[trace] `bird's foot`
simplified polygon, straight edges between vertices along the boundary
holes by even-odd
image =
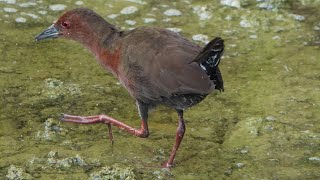
[[[92,124],[104,122],[104,123],[108,124],[110,122],[106,122],[106,120],[103,120],[100,115],[96,116],[79,116],[64,114],[62,114],[62,116],[60,120],[65,122],[69,122],[83,124]]]
[[[169,163],[167,160],[166,162],[162,163],[161,166],[163,168],[168,168],[169,169],[173,167],[174,165]]]
[[[88,124],[103,123],[108,125],[109,131],[109,137],[112,143],[113,138],[112,134],[111,125],[112,125],[124,130],[129,133],[135,136],[142,137],[140,138],[144,138],[148,137],[149,134],[147,122],[146,120],[142,120],[141,123],[141,127],[140,129],[136,129],[129,126],[113,118],[106,115],[88,116],[78,116],[63,114],[61,118],[61,121],[68,122],[83,124]]]
[[[110,139],[112,145],[113,143],[113,138],[111,124],[110,120],[108,118],[104,118],[104,115],[92,116],[77,116],[65,114],[62,114],[62,117],[60,119],[61,121],[68,122],[83,124],[88,124],[103,123],[107,124],[108,128],[109,139]]]

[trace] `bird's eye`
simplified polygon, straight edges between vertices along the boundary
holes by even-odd
[[[61,23],[62,27],[66,28],[70,28],[70,23],[68,21],[64,21]]]

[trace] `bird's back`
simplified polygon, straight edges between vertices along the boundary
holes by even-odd
[[[137,99],[147,103],[152,102],[159,102],[177,95],[196,94],[205,96],[213,90],[214,86],[212,82],[205,72],[194,59],[201,50],[200,46],[187,40],[178,34],[168,30],[157,28],[139,28],[132,31],[123,33],[121,39],[121,46],[122,52],[120,69],[120,73],[123,73],[118,78],[126,78],[121,80],[132,96]]]

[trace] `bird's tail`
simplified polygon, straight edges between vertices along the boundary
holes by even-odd
[[[220,62],[224,49],[224,42],[219,36],[208,43],[202,50],[198,55],[195,60],[207,74],[213,82],[215,85],[215,89],[217,89],[220,91],[224,91],[223,81],[221,73],[218,66]]]

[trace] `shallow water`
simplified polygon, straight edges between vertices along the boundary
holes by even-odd
[[[133,179],[320,179],[320,126],[319,122],[320,84],[319,64],[320,56],[320,2],[315,0],[296,2],[280,0],[267,4],[270,9],[263,9],[262,2],[248,0],[241,4],[242,8],[223,6],[218,0],[212,1],[148,1],[141,0],[123,1],[56,1],[57,5],[42,1],[28,1],[0,0],[0,88],[1,92],[0,111],[0,177],[12,178],[17,177],[28,179],[36,178],[47,179],[84,179],[104,174],[114,177],[127,177]],[[64,11],[77,7],[87,7],[93,9],[112,23],[123,29],[128,29],[140,26],[156,26],[172,28],[201,45],[218,35],[225,39],[226,50],[220,66],[225,83],[225,93],[213,93],[197,106],[185,112],[187,131],[176,158],[176,166],[170,172],[157,167],[167,159],[173,144],[177,122],[176,112],[161,106],[151,113],[149,122],[151,134],[148,139],[138,139],[113,127],[115,144],[112,146],[108,140],[107,127],[101,124],[91,125],[84,125],[61,123],[59,119],[61,113],[85,115],[107,114],[133,126],[138,127],[140,123],[134,102],[116,79],[102,69],[95,61],[93,56],[79,44],[62,39],[34,42],[34,37],[48,26]]]

